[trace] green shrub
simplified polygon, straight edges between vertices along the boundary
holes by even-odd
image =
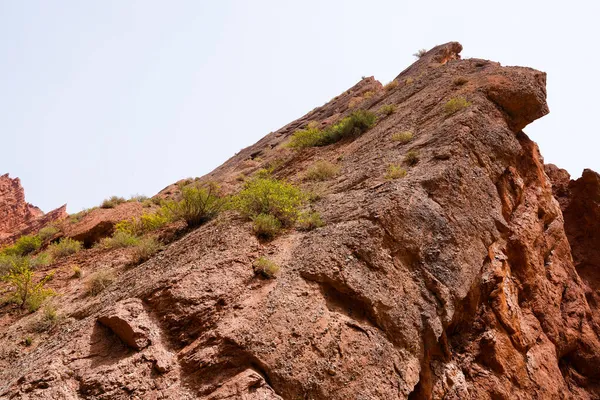
[[[405,177],[407,173],[405,169],[403,169],[400,165],[392,164],[388,166],[385,176],[386,179],[390,179],[391,180],[400,178]]]
[[[77,213],[69,215],[69,220],[71,224],[77,223],[91,212],[99,207],[93,207],[91,208],[85,209]]]
[[[147,201],[148,199],[148,197],[144,195],[143,195],[135,194],[137,195],[132,195],[129,200],[129,201],[143,203]]]
[[[48,252],[54,259],[64,257],[76,253],[81,250],[82,246],[81,242],[74,240],[70,238],[63,238],[57,243],[51,244],[48,248]]]
[[[125,198],[118,196],[111,196],[110,198],[106,199],[101,203],[100,207],[106,209],[113,208],[120,204],[121,204],[126,202]]]
[[[193,227],[198,226],[208,221],[216,216],[221,210],[225,204],[224,200],[219,195],[217,185],[211,183],[202,185],[197,183],[181,188],[181,195],[182,197],[180,201],[172,201],[165,204],[166,208],[172,214],[174,219],[181,219],[186,221],[188,227]]]
[[[92,296],[95,296],[99,294],[114,282],[115,278],[113,272],[109,270],[100,270],[91,276],[87,282],[86,281],[87,293]]]
[[[53,260],[52,255],[47,252],[43,252],[36,255],[38,256],[32,257],[30,259],[30,264],[31,268],[36,269],[40,267],[44,267],[49,265],[52,264]]]
[[[447,116],[448,116],[452,115],[461,110],[470,106],[472,103],[468,102],[464,97],[457,97],[450,99],[444,106],[444,111]]]
[[[83,276],[83,272],[81,268],[77,265],[74,265],[72,268],[73,273],[73,277],[78,279],[82,277]]]
[[[49,240],[50,239],[54,237],[60,230],[60,229],[53,225],[49,225],[44,227],[38,232],[38,237],[43,241]]]
[[[375,125],[377,117],[374,113],[366,110],[356,110],[346,117],[342,119],[337,123],[323,130],[321,130],[314,126],[310,126],[304,129],[295,132],[292,136],[287,146],[297,148],[302,148],[328,145],[336,142],[344,138],[360,135]]]
[[[13,262],[9,273],[2,278],[9,286],[12,292],[10,295],[12,300],[22,309],[26,307],[31,311],[36,311],[46,298],[55,294],[53,290],[44,287],[47,282],[52,279],[53,273],[48,274],[37,283],[34,280],[34,273],[30,267],[28,258],[23,258],[17,262]]]
[[[48,331],[55,327],[60,322],[61,318],[55,306],[51,304],[46,304],[43,309],[43,312],[40,318],[34,326],[35,331],[40,332]]]
[[[410,142],[413,138],[413,133],[409,131],[405,131],[401,132],[397,132],[393,134],[392,135],[392,140],[395,141],[399,142],[404,144]]]
[[[272,215],[268,214],[260,214],[252,217],[253,225],[253,230],[256,236],[260,238],[267,239],[271,239],[278,235],[282,228],[282,224],[277,218]]]
[[[99,247],[106,249],[113,249],[131,247],[136,246],[139,242],[139,238],[129,233],[121,231],[115,231],[112,237],[103,238],[99,243]]]
[[[398,81],[394,80],[392,80],[384,86],[384,88],[386,91],[390,91],[397,87],[398,85]]]
[[[25,338],[23,342],[27,347],[31,346],[33,343],[33,338],[29,336]]]
[[[383,114],[387,116],[388,116],[394,113],[396,109],[396,105],[392,104],[388,104],[380,107],[379,111]]]
[[[340,171],[340,167],[328,161],[324,160],[321,160],[316,162],[307,169],[305,176],[306,180],[319,181],[324,181],[329,179],[337,175]]]
[[[308,231],[324,226],[324,224],[318,212],[303,212],[300,216],[297,222],[297,227],[299,230]]]
[[[404,161],[407,165],[412,166],[416,165],[417,164],[419,160],[419,156],[417,151],[411,150],[405,155]]]
[[[427,52],[427,50],[425,49],[421,49],[412,55],[416,57],[416,58],[420,58],[424,56]]]
[[[260,257],[253,263],[253,269],[255,274],[259,274],[267,278],[274,278],[278,272],[280,268],[277,264],[270,260],[264,257]]]
[[[121,221],[115,225],[115,230],[128,233],[134,235],[141,235],[158,229],[169,223],[171,219],[169,211],[164,207],[152,213],[146,213],[137,218],[133,217],[127,220]]]
[[[22,262],[23,257],[19,255],[11,254],[6,254],[0,253],[0,278],[5,275],[9,272],[13,265],[13,264]]]
[[[153,238],[149,237],[140,239],[134,248],[133,256],[134,258],[134,262],[139,263],[143,262],[149,259],[156,253],[160,250],[161,246],[159,242]]]
[[[288,147],[297,148],[306,148],[311,147],[320,146],[324,145],[324,131],[315,126],[309,126],[305,128],[297,131],[293,135],[287,145]]]
[[[291,226],[296,220],[299,214],[299,208],[302,204],[305,197],[300,189],[291,184],[271,178],[255,178],[246,182],[243,189],[233,200],[234,207],[243,215],[251,219],[261,214],[267,214],[271,215],[281,222],[282,226]]]
[[[20,237],[12,246],[7,247],[2,250],[2,254],[9,255],[24,256],[31,253],[35,251],[40,247],[42,242],[39,237],[30,235]]]
[[[375,114],[366,110],[357,110],[331,127],[326,130],[326,144],[334,143],[344,138],[352,136],[357,136],[365,132],[375,125],[377,118]]]

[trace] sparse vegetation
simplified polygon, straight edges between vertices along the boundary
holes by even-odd
[[[297,227],[299,230],[308,231],[324,226],[324,222],[323,222],[319,213],[317,212],[310,212],[308,211],[301,214],[297,222]]]
[[[50,239],[54,237],[60,230],[56,226],[52,225],[49,225],[44,227],[38,232],[38,237],[42,240],[40,241],[45,241]]]
[[[392,164],[388,166],[385,176],[385,179],[387,179],[391,180],[400,178],[405,177],[407,173],[405,169],[403,169],[400,165],[394,164]]]
[[[1,252],[2,254],[7,255],[24,256],[29,254],[35,251],[40,247],[42,242],[40,238],[36,236],[30,235],[26,235],[21,237],[11,246],[5,247]]]
[[[398,85],[398,81],[394,80],[392,80],[384,86],[384,88],[386,91],[390,91],[397,87]]]
[[[393,134],[392,135],[392,140],[404,144],[410,142],[413,138],[413,133],[409,131],[405,131],[401,132],[397,132]]]
[[[410,166],[412,166],[416,165],[419,161],[419,155],[417,151],[413,150],[412,150],[408,152],[407,152],[404,158],[404,163]]]
[[[225,204],[224,200],[219,194],[219,189],[217,185],[213,183],[203,184],[195,183],[181,188],[181,200],[168,202],[165,203],[166,210],[170,212],[174,219],[181,219],[186,221],[188,227],[196,227],[208,221],[216,216],[221,210]]]
[[[51,244],[48,248],[48,252],[54,259],[64,257],[76,253],[81,250],[82,246],[81,242],[74,240],[70,238],[63,238],[57,243]]]
[[[160,250],[161,246],[159,242],[155,239],[150,237],[140,239],[136,245],[135,244],[133,255],[135,263],[140,263],[145,261],[149,259],[156,253]]]
[[[36,269],[40,267],[44,267],[50,265],[53,261],[53,259],[51,255],[47,252],[44,252],[40,253],[34,257],[30,257],[30,265],[32,269]]]
[[[82,277],[83,276],[83,272],[80,266],[76,265],[75,264],[72,268],[73,273],[73,277],[78,279]]]
[[[43,309],[43,312],[36,324],[34,326],[35,331],[40,332],[48,331],[55,327],[60,322],[61,318],[56,308],[53,304],[46,304]]]
[[[121,221],[115,225],[115,230],[128,233],[132,235],[141,235],[145,233],[153,231],[160,228],[170,222],[171,218],[170,213],[166,207],[151,213],[145,213],[138,218],[133,217],[127,220]]]
[[[103,238],[99,243],[99,247],[107,249],[112,249],[132,247],[138,244],[139,240],[136,236],[127,232],[117,230],[111,237]]]
[[[336,142],[344,138],[360,135],[375,125],[377,118],[375,114],[366,110],[356,110],[347,117],[343,118],[337,123],[322,130],[313,125],[301,130],[297,131],[293,134],[288,146],[294,148],[302,148],[328,145]]]
[[[109,270],[100,270],[92,275],[89,279],[86,284],[87,289],[87,293],[92,296],[95,296],[99,294],[114,282],[115,278],[113,272]]]
[[[457,97],[450,99],[444,106],[444,111],[447,116],[453,115],[454,114],[459,111],[468,107],[472,104],[463,97]]]
[[[412,84],[414,81],[415,80],[411,77],[405,79],[405,83],[408,85]]]
[[[321,160],[316,162],[307,169],[305,176],[306,180],[319,181],[324,181],[329,179],[337,175],[340,171],[340,167],[328,161],[324,160]]]
[[[390,104],[386,104],[388,105],[383,105],[379,110],[381,113],[387,116],[388,116],[394,113],[396,109],[396,105]]]
[[[375,94],[375,92],[373,91],[367,91],[362,94],[362,98],[366,100],[374,96]]]
[[[20,260],[24,257],[12,254],[4,254],[0,253],[0,277],[4,276],[5,275],[9,272],[12,267],[14,263],[18,263],[22,261]]]
[[[282,224],[277,218],[270,214],[259,214],[252,218],[253,226],[253,230],[256,236],[260,238],[267,239],[272,239],[278,235],[282,228]]]
[[[148,200],[148,197],[144,195],[135,194],[130,197],[129,201],[144,203],[145,202]]]
[[[259,274],[267,278],[274,278],[280,269],[279,265],[272,261],[264,257],[260,257],[253,263],[253,269],[255,274]]]
[[[32,338],[28,336],[28,337],[25,338],[23,342],[26,345],[24,346],[30,347],[33,343],[33,338]]]
[[[122,197],[118,196],[111,196],[110,198],[106,199],[101,203],[100,207],[106,209],[114,208],[118,205],[126,202],[126,199]]]
[[[34,280],[34,273],[30,267],[28,258],[22,258],[17,262],[13,262],[10,271],[1,279],[9,285],[11,291],[10,300],[18,304],[21,309],[26,307],[32,312],[37,310],[46,298],[55,294],[53,290],[44,287],[47,282],[52,279],[53,273],[48,274],[37,283]]]
[[[416,57],[416,58],[420,58],[424,56],[427,52],[427,50],[425,49],[421,49],[412,55]]]

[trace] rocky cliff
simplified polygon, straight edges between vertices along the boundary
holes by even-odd
[[[10,179],[9,174],[0,176],[0,245],[10,243],[22,235],[39,230],[42,227],[66,217],[66,205],[45,214],[37,207],[25,201],[25,197],[24,190],[21,185],[19,178]]]
[[[575,182],[555,166],[545,166],[537,147],[521,129],[547,113],[545,74],[529,68],[507,67],[482,59],[460,59],[461,44],[449,43],[430,50],[386,87],[367,77],[342,94],[242,151],[200,180],[218,182],[226,193],[238,193],[245,179],[267,167],[272,175],[314,193],[311,208],[322,216],[324,226],[308,231],[290,229],[270,242],[258,240],[250,223],[231,210],[190,232],[172,235],[165,249],[139,266],[128,265],[128,249],[90,248],[41,269],[57,271],[49,285],[62,294],[56,301],[62,320],[51,329],[41,332],[33,328],[41,316],[19,312],[9,304],[0,308],[0,398],[49,399],[372,399],[595,399],[600,398],[600,350],[598,248],[600,185],[598,175],[588,170]],[[370,110],[378,115],[377,124],[362,135],[328,145],[297,150],[287,146],[293,133],[307,125],[329,127],[356,109]],[[95,297],[87,296],[83,281],[71,277],[73,264],[92,272],[109,268],[116,280]],[[306,172],[318,160],[329,160],[340,172],[323,182],[306,181]],[[253,262],[262,255],[282,266],[276,279],[262,279],[253,272]],[[76,232],[94,242],[111,230],[86,236],[83,228]],[[163,189],[159,197],[175,195],[180,184]],[[401,166],[407,173],[392,177],[389,168]]]

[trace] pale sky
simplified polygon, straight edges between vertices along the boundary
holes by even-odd
[[[48,211],[67,202],[69,213],[97,205],[111,195],[153,194],[181,178],[204,175],[241,149],[344,91],[366,75],[386,83],[414,61],[414,51],[450,41],[463,43],[463,57],[487,58],[508,65],[530,66],[548,73],[548,102],[552,113],[528,126],[524,131],[539,144],[546,161],[567,169],[576,178],[585,167],[600,171],[599,145],[600,80],[596,75],[600,61],[598,49],[600,1],[410,1],[199,1],[132,1],[0,0],[0,172],[21,178],[28,201]]]

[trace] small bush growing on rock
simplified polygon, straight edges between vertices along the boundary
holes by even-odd
[[[9,255],[24,256],[33,252],[37,250],[41,245],[41,240],[39,237],[30,235],[20,237],[12,246],[7,247],[2,250],[2,254]]]
[[[110,198],[106,199],[101,203],[100,207],[106,209],[113,208],[120,204],[121,204],[126,202],[125,198],[118,196],[111,196]]]
[[[93,207],[91,208],[85,209],[77,213],[69,215],[69,221],[72,225],[73,224],[77,223],[91,212],[97,208],[98,207]]]
[[[313,126],[295,132],[287,146],[295,148],[302,148],[328,145],[336,142],[344,138],[360,135],[375,125],[377,118],[375,114],[367,110],[357,110],[335,124],[323,130]]]
[[[221,210],[225,204],[224,199],[220,197],[217,185],[212,183],[206,184],[201,184],[197,183],[181,188],[181,201],[172,201],[165,204],[166,208],[172,214],[174,219],[181,219],[186,221],[188,227],[196,227],[208,221],[216,216]]]
[[[424,56],[427,52],[427,50],[425,49],[421,49],[412,55],[416,57],[416,58],[420,58]]]
[[[391,180],[401,178],[405,176],[406,176],[407,172],[401,166],[394,164],[392,164],[388,166],[385,176],[386,179],[390,179]]]
[[[115,231],[111,237],[103,238],[100,242],[98,246],[107,249],[112,249],[132,247],[138,244],[139,240],[137,237],[129,233],[121,231]]]
[[[322,146],[324,142],[324,134],[322,130],[318,128],[315,124],[309,124],[306,128],[296,131],[292,136],[290,140],[287,145],[288,147],[297,148],[305,148],[318,146]]]
[[[405,131],[401,132],[397,132],[393,134],[392,135],[392,140],[398,142],[399,142],[404,144],[410,142],[413,138],[413,133],[409,131]]]
[[[128,233],[134,235],[140,235],[159,229],[171,221],[171,217],[167,208],[163,207],[155,212],[149,213],[145,213],[137,218],[133,217],[127,220],[121,221],[115,225],[115,230]]]
[[[398,81],[394,80],[392,80],[384,86],[384,88],[386,91],[390,91],[397,87],[398,85]]]
[[[87,289],[87,293],[92,296],[95,296],[99,294],[114,282],[115,278],[113,273],[109,270],[102,270],[93,274],[89,279],[86,284]]]
[[[265,214],[270,215],[277,219],[284,226],[290,226],[295,222],[299,214],[299,208],[302,204],[304,200],[304,196],[300,189],[291,184],[271,178],[255,178],[246,182],[244,188],[233,200],[234,207],[243,215],[251,219],[261,214]]]
[[[37,322],[33,327],[37,332],[42,332],[50,330],[59,324],[61,317],[58,312],[55,306],[51,304],[46,304],[43,309],[43,313]]]
[[[30,258],[30,264],[31,268],[36,269],[40,267],[44,267],[49,265],[52,264],[53,260],[52,255],[47,252],[42,252],[35,256]]]
[[[297,222],[297,227],[299,230],[308,231],[324,226],[324,222],[323,222],[319,213],[317,212],[303,212],[300,216]]]
[[[131,196],[129,201],[143,203],[147,201],[148,200],[148,196],[136,194]]]
[[[134,248],[133,257],[135,263],[140,263],[145,261],[149,259],[156,253],[161,249],[160,243],[154,238],[149,237],[140,239]]]
[[[253,263],[253,269],[255,274],[259,274],[266,278],[274,278],[280,269],[278,265],[272,261],[264,257],[260,257]]]
[[[390,104],[386,104],[388,105],[383,105],[379,110],[381,113],[387,116],[388,116],[394,113],[396,109],[396,105]]]
[[[277,236],[280,232],[282,228],[282,224],[277,218],[272,215],[268,214],[259,214],[252,218],[253,226],[253,230],[256,236],[260,238],[267,239],[271,239]]]
[[[76,253],[81,250],[82,246],[81,242],[74,240],[70,238],[63,238],[57,243],[51,244],[48,248],[48,252],[54,259],[64,257]]]
[[[405,80],[405,84],[409,85],[413,83],[414,81],[415,80],[411,77],[410,77]]]
[[[34,273],[30,267],[28,258],[23,258],[17,262],[13,262],[12,266],[8,274],[1,279],[6,282],[12,290],[11,299],[22,309],[26,307],[32,312],[38,309],[46,298],[55,294],[53,290],[44,287],[47,282],[52,279],[53,273],[48,274],[37,283],[34,280]]]
[[[80,266],[76,265],[75,264],[72,268],[73,273],[73,277],[78,279],[82,277],[83,276],[83,272]]]
[[[33,343],[33,338],[29,336],[25,338],[23,342],[26,345],[24,346],[30,347]]]
[[[319,181],[324,181],[329,179],[337,175],[340,171],[340,167],[328,161],[324,160],[321,160],[316,162],[307,169],[305,176],[306,180]]]
[[[12,267],[14,263],[18,263],[21,262],[23,257],[18,255],[10,254],[4,254],[0,253],[0,277],[1,277],[5,275],[9,272]]]
[[[447,116],[453,115],[457,112],[470,106],[472,103],[468,102],[464,97],[457,97],[450,99],[444,106],[444,111]]]
[[[404,162],[409,166],[413,166],[417,164],[419,160],[419,156],[417,151],[413,150],[412,150],[408,152],[407,152],[404,158]]]
[[[43,241],[49,240],[50,239],[54,237],[60,230],[60,229],[53,225],[49,225],[44,227],[38,232],[38,237]]]

